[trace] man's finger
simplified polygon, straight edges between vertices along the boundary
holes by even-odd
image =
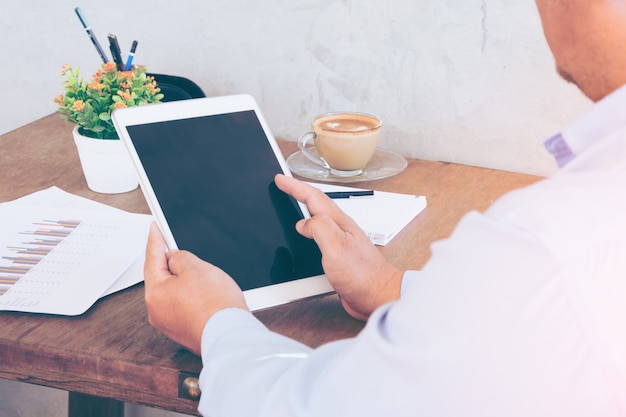
[[[166,256],[167,246],[160,231],[154,222],[153,222],[150,227],[146,249],[146,258],[144,266],[144,277],[147,282],[151,280],[163,278],[171,275],[168,268],[167,258]]]
[[[275,178],[275,182],[278,188],[306,205],[312,215],[323,214],[330,216],[342,229],[349,230],[357,226],[352,219],[348,216],[327,196],[320,190],[308,184],[293,178],[278,174]]]
[[[297,223],[296,228],[299,233],[306,237],[314,239],[322,252],[323,253],[335,253],[341,250],[343,239],[344,241],[345,232],[337,224],[333,219],[326,215],[318,215],[309,219],[303,220]]]

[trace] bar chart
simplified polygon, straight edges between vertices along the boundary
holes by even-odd
[[[126,212],[51,187],[7,203],[0,203],[0,311],[16,311],[74,316],[82,314],[103,296],[139,283],[143,280],[142,268],[134,266],[143,255],[149,227],[152,220],[151,216]]]
[[[7,293],[25,276],[40,264],[80,226],[81,220],[62,219],[60,220],[46,220],[32,223],[30,228],[18,233],[20,239],[16,245],[7,246],[2,252],[9,254],[0,257],[0,297]]]

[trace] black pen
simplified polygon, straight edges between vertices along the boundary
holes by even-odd
[[[354,197],[363,197],[370,196],[370,197],[374,195],[374,191],[370,190],[365,190],[361,191],[355,191],[333,192],[324,193],[332,199],[342,199]]]
[[[76,6],[75,11],[82,24],[99,54],[104,63],[108,63],[108,58],[97,39],[95,35],[88,24],[80,8]]]
[[[134,56],[138,42],[135,39],[132,43],[131,49],[126,63],[125,70],[126,71],[127,71],[131,70],[134,57]]]
[[[109,43],[111,52],[118,71],[123,71],[124,67],[123,60],[121,56],[121,50],[118,42],[116,36],[112,34],[108,34]]]

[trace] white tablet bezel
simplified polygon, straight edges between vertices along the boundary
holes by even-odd
[[[292,176],[287,163],[254,98],[249,95],[241,94],[235,95],[185,100],[119,109],[113,111],[112,118],[117,131],[129,154],[137,173],[141,189],[153,215],[169,247],[174,249],[178,248],[155,194],[130,137],[127,126],[153,123],[206,116],[253,110],[258,118],[266,137],[283,172],[286,176]],[[244,291],[244,295],[251,310],[257,310],[313,296],[333,292],[332,288],[324,275],[298,279],[283,283],[266,286]],[[310,214],[306,206],[298,201],[302,214],[308,218]]]

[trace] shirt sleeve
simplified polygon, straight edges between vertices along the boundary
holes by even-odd
[[[401,285],[401,296],[409,292],[409,289],[413,283],[417,280],[419,275],[419,271],[411,270],[407,270],[409,271],[405,271]]]
[[[398,396],[409,395],[401,387],[411,387],[408,383],[403,384],[398,377],[400,369],[406,370],[406,364],[395,361],[391,365],[381,357],[393,357],[395,348],[384,336],[384,320],[391,303],[378,309],[369,319],[365,329],[355,338],[329,343],[314,350],[300,343],[269,330],[250,313],[240,309],[226,309],[215,314],[209,321],[204,330],[202,344],[202,358],[204,366],[200,376],[201,397],[199,407],[200,413],[206,416],[266,416],[279,417],[283,416],[384,415],[388,408],[388,402],[362,401],[365,386],[369,392],[380,391]],[[399,385],[391,391],[388,381],[393,381]],[[370,369],[363,374],[364,362]]]
[[[204,329],[202,343],[202,356],[204,367],[200,377],[200,383],[203,393],[199,408],[201,413],[208,416],[215,415],[259,416],[257,404],[268,403],[271,394],[264,389],[274,386],[269,391],[281,396],[283,392],[292,394],[291,406],[308,415],[311,410],[305,405],[313,384],[320,380],[320,376],[316,374],[342,356],[352,343],[352,339],[332,343],[314,351],[308,346],[269,330],[249,312],[234,308],[220,311],[211,318]],[[418,275],[419,271],[406,271],[403,278],[401,293],[405,293]],[[386,315],[386,308],[369,319],[373,323]],[[268,415],[279,417],[275,402]],[[374,333],[381,331],[384,326],[368,325]],[[293,409],[286,409],[284,415],[296,415]],[[239,386],[239,390],[234,393],[230,386]],[[382,337],[382,333],[373,337]],[[251,374],[256,375],[249,380]],[[324,413],[332,411],[324,409]],[[327,404],[327,399],[321,402]]]
[[[203,333],[202,344],[202,359],[204,367],[200,375],[200,385],[202,392],[199,407],[200,413],[206,416],[236,415],[240,416],[257,415],[257,407],[267,395],[265,391],[269,386],[268,381],[277,379],[296,363],[308,356],[312,349],[293,340],[269,331],[260,321],[247,311],[233,308],[219,311],[208,321]]]

